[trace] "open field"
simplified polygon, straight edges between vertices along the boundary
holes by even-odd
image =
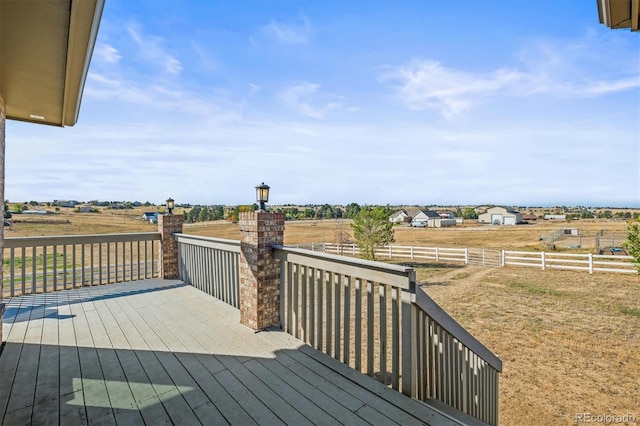
[[[593,415],[634,415],[640,421],[640,276],[601,273],[593,276],[582,272],[507,267],[497,269],[417,262],[413,264],[424,289],[460,323],[504,361],[504,370],[500,381],[501,425],[575,424],[574,414],[587,412]],[[449,247],[466,247],[541,250],[540,235],[567,226],[593,234],[601,229],[624,233],[627,225],[622,221],[593,221],[583,220],[570,223],[539,222],[535,224],[512,227],[480,227],[473,225],[457,228],[431,229],[396,227],[396,244]],[[70,224],[18,224],[6,232],[8,237],[23,235],[47,235],[155,231],[157,226],[140,221],[131,211],[105,211],[100,214],[77,214],[59,215]],[[286,223],[285,244],[296,244],[334,240],[335,221]],[[185,233],[239,239],[238,224],[220,223],[185,225]]]

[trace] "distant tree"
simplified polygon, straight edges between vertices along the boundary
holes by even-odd
[[[345,225],[343,219],[337,219],[336,224],[334,228],[334,242],[338,245],[339,249],[339,254],[343,254],[343,244],[348,243],[351,237],[349,231]]]
[[[393,225],[388,219],[388,215],[386,209],[382,207],[365,207],[360,210],[353,219],[351,226],[353,232],[353,236],[360,249],[360,256],[366,259],[375,260],[375,247],[385,245],[395,241],[394,234]]]
[[[477,219],[478,217],[477,213],[476,213],[475,209],[471,208],[466,208],[463,213],[463,218],[466,219]]]
[[[360,206],[356,203],[353,202],[346,206],[345,211],[343,217],[348,218],[354,218],[360,210]]]
[[[5,200],[4,205],[4,218],[7,219],[11,218],[12,216],[11,212],[9,210],[9,200]]]
[[[636,265],[638,274],[640,275],[640,220],[638,219],[627,221],[628,227],[628,234],[627,239],[622,245],[629,250],[630,254],[634,259],[634,264]]]
[[[314,217],[314,210],[310,208],[306,208],[304,211],[304,217],[306,218],[310,218]]]
[[[460,218],[463,217],[464,214],[460,207],[458,207],[455,212],[455,216]]]

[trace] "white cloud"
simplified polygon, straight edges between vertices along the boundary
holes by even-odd
[[[321,119],[331,110],[341,106],[340,97],[333,95],[327,95],[319,92],[320,85],[302,81],[304,82],[298,82],[282,91],[279,97],[288,107],[301,114],[312,118]]]
[[[522,74],[515,70],[501,69],[488,74],[478,74],[445,68],[439,62],[415,60],[407,66],[389,68],[389,71],[382,76],[382,80],[391,80],[398,81],[397,92],[400,99],[410,108],[415,110],[438,109],[444,117],[448,117],[457,114],[474,105],[480,103],[483,98],[514,84],[523,78]]]
[[[525,45],[517,56],[517,66],[499,68],[489,72],[474,72],[469,70],[449,68],[437,61],[429,59],[416,59],[405,65],[385,67],[380,77],[381,81],[393,83],[398,98],[409,108],[415,110],[437,109],[444,117],[449,118],[466,110],[497,97],[519,97],[540,96],[556,98],[590,98],[640,88],[640,65],[635,58],[621,58],[599,40],[589,34],[583,39],[572,41],[539,41]]]
[[[161,44],[165,43],[163,38],[143,35],[136,24],[132,24],[127,28],[127,32],[140,49],[141,55],[150,61],[162,67],[168,74],[179,74],[182,69],[180,61],[165,51]]]
[[[307,45],[311,36],[311,28],[307,18],[302,18],[302,24],[297,24],[283,23],[272,20],[269,24],[263,27],[263,30],[271,37],[280,43],[290,45]]]
[[[121,58],[121,56],[116,48],[108,44],[100,44],[96,46],[94,52],[94,56],[100,61],[107,63],[113,64],[118,63]]]

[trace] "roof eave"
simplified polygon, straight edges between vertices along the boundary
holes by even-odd
[[[84,88],[99,28],[102,13],[104,6],[104,0],[96,0],[95,3],[87,1],[73,1],[70,20],[69,41],[67,53],[63,114],[61,126],[74,126],[78,119]]]

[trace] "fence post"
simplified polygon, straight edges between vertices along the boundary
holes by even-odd
[[[392,252],[392,245],[389,245],[389,258],[392,258],[393,257]]]
[[[594,268],[593,261],[593,254],[591,253],[589,253],[589,274],[593,274],[593,266]]]
[[[467,248],[463,249],[465,250],[465,264],[469,265],[469,249]]]
[[[502,249],[501,254],[501,267],[505,267],[505,251],[506,250]]]
[[[541,266],[542,270],[545,270],[546,266],[546,254],[545,252],[541,252]]]
[[[437,247],[435,248],[436,262],[439,262],[439,248]]]
[[[413,261],[414,257],[414,246],[410,246],[410,257]]]
[[[352,255],[355,256],[356,252],[356,250],[355,252],[356,244],[354,243],[351,244],[352,248]]]
[[[311,251],[315,251],[315,243],[312,242],[311,245]]]

